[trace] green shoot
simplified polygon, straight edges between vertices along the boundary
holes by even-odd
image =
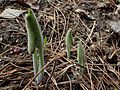
[[[44,47],[46,47],[47,41],[47,37],[45,37],[44,40]]]
[[[26,26],[28,37],[28,52],[32,54],[33,61],[34,75],[36,75],[40,69],[42,69],[44,65],[44,60],[43,45],[43,37],[41,32],[41,28],[38,22],[32,9],[28,9],[28,12],[25,16],[25,20]],[[42,80],[44,75],[44,70],[41,74],[36,77],[36,82],[38,83]]]
[[[65,41],[66,45],[67,55],[68,59],[70,59],[70,52],[73,40],[72,35],[72,31],[70,30],[72,29],[68,30],[68,32],[67,32]]]
[[[81,43],[81,41],[78,42],[77,51],[77,58],[78,62],[81,66],[84,66],[84,57],[85,59],[84,49]],[[84,68],[82,67],[80,69],[81,74],[82,73],[84,72]]]

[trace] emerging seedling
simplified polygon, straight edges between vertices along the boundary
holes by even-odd
[[[78,62],[81,66],[84,66],[84,57],[85,59],[84,49],[81,43],[81,41],[78,42],[77,51],[77,58]],[[83,73],[84,72],[84,68],[82,67],[80,69],[80,73]]]
[[[28,51],[31,55],[32,53],[33,65],[34,70],[34,74],[35,76],[38,72],[38,71],[42,69],[44,65],[44,59],[43,46],[44,42],[43,44],[43,37],[41,32],[41,28],[38,22],[32,9],[28,9],[28,12],[25,16],[25,20],[26,26],[28,37]],[[44,71],[36,77],[36,82],[38,83],[43,79],[44,75]]]
[[[45,37],[44,40],[44,47],[46,47],[47,41],[47,37]]]
[[[68,30],[68,32],[67,32],[65,41],[66,45],[67,55],[68,59],[70,59],[70,52],[73,40],[72,35],[72,31],[70,30],[72,29]]]

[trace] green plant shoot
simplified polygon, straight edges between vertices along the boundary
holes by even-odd
[[[47,41],[47,37],[45,37],[44,40],[44,47],[46,47]]]
[[[40,69],[42,69],[44,65],[44,59],[43,46],[44,42],[43,44],[43,37],[41,32],[41,28],[38,22],[32,9],[28,9],[28,12],[25,16],[25,20],[26,26],[28,37],[28,52],[32,54],[33,64],[34,71],[34,75],[36,75]],[[44,70],[41,74],[36,77],[36,82],[38,83],[43,79],[44,75]]]
[[[69,29],[66,35],[66,39],[65,40],[67,53],[67,56],[70,60],[70,52],[73,41],[71,28],[70,31]]]
[[[77,51],[77,58],[78,62],[81,66],[84,66],[84,62],[85,56],[84,49],[81,43],[81,41],[78,42]],[[84,72],[84,68],[82,67],[80,69],[81,74],[82,73]]]

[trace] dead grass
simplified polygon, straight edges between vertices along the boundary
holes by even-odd
[[[8,47],[3,51],[1,55],[0,68],[0,90],[6,90],[8,89],[13,90],[22,90],[20,89],[27,90],[25,89],[32,90],[45,90],[43,89],[50,90],[114,90],[115,87],[120,89],[120,73],[118,63],[120,59],[120,41],[118,37],[119,35],[110,29],[110,27],[104,22],[107,20],[105,15],[114,12],[105,12],[105,10],[98,8],[97,4],[101,2],[96,0],[90,1],[86,0],[82,1],[72,0],[65,0],[61,1],[53,0],[53,2],[47,2],[43,9],[38,11],[38,20],[39,20],[43,30],[43,36],[47,36],[48,42],[45,48],[45,65],[43,69],[45,70],[45,77],[39,85],[35,85],[33,75],[32,61],[30,56],[28,55],[27,50],[22,48],[27,46],[26,41],[20,42],[14,45],[13,45],[8,42]],[[77,62],[77,53],[76,46],[79,39],[81,39],[85,49],[85,65],[83,68],[85,69],[84,74],[80,74],[79,71],[80,66]],[[73,47],[71,51],[71,60],[66,59],[65,40],[65,36],[68,29],[72,28],[73,35],[74,39]],[[75,10],[78,9],[82,9],[86,11],[85,12],[96,19],[90,20],[80,14],[82,13],[76,13]],[[23,19],[18,18],[17,21],[20,23],[18,25],[23,31],[25,28]],[[22,31],[23,33],[19,31],[13,31],[18,33],[18,36],[15,37],[19,39],[19,37],[22,36],[26,38],[26,32]],[[21,51],[16,53],[13,47],[19,46]],[[5,48],[6,43],[1,41],[2,48]],[[12,31],[14,28],[8,28]],[[4,19],[2,22],[6,22]],[[6,34],[3,32],[4,36]],[[7,26],[2,26],[5,27]]]

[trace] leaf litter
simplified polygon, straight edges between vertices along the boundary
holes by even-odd
[[[19,10],[13,9],[7,8],[9,9],[5,9],[0,15],[1,18],[16,18],[25,12],[27,11],[25,10]]]
[[[119,14],[116,15],[115,12],[117,8],[115,3],[109,2],[105,3],[102,7],[98,5],[103,1],[92,0],[92,1],[87,0],[81,1],[73,0],[75,1],[67,0],[60,1],[56,0],[51,2],[47,2],[41,1],[45,4],[40,4],[42,8],[36,12],[37,19],[41,25],[43,32],[44,37],[47,37],[47,41],[45,49],[45,64],[44,68],[46,72],[45,77],[39,85],[34,84],[33,75],[32,60],[30,56],[27,51],[27,39],[23,16],[22,14],[19,18],[7,19],[0,19],[0,36],[2,39],[0,42],[0,89],[7,89],[16,90],[26,89],[31,90],[33,89],[38,90],[38,89],[42,90],[46,89],[47,90],[87,90],[109,90],[120,89],[120,68],[117,64],[119,63],[120,59],[120,38],[119,40],[120,35],[114,29],[111,25],[114,25],[105,22],[110,21],[117,23],[119,20]],[[78,71],[81,66],[77,62],[77,42],[80,38],[84,46],[85,52],[85,60],[84,73],[81,75]],[[66,33],[71,27],[74,39],[73,43],[73,47],[71,51],[71,60],[68,61],[65,48],[65,37]],[[22,6],[21,4],[17,3],[10,2],[9,4],[3,7],[11,6],[18,10],[27,10],[28,7]],[[16,47],[19,47],[21,51],[13,52],[15,53],[9,53],[14,51],[16,51]],[[76,10],[83,11],[83,16],[81,13],[75,12]],[[94,19],[86,19],[90,16],[94,17]]]

